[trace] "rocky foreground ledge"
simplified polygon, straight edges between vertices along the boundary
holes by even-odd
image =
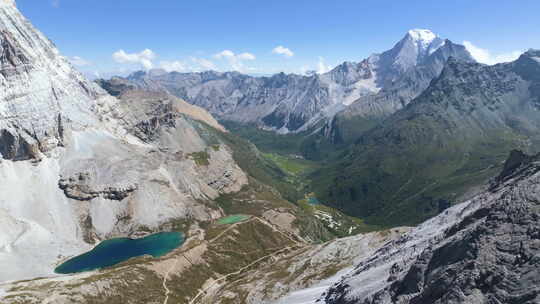
[[[426,222],[401,238],[380,249],[377,253],[356,265],[355,270],[336,283],[323,297],[325,303],[331,304],[420,303],[435,303],[439,304],[462,303],[540,303],[540,155],[528,156],[519,151],[513,151],[506,162],[500,175],[492,180],[489,189],[469,201],[451,208],[440,215]]]

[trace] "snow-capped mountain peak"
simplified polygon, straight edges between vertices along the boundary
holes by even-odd
[[[0,6],[9,5],[13,5],[11,6],[15,5],[15,0],[0,0]]]
[[[412,29],[407,32],[403,39],[400,40],[390,51],[383,55],[388,62],[398,69],[404,71],[419,64],[428,56],[432,54],[445,44],[445,41],[431,31],[424,29]]]
[[[431,54],[439,48],[444,45],[444,40],[437,35],[431,31],[427,29],[412,29],[407,32],[407,34],[404,39],[404,40],[412,42],[416,47],[419,55]]]
[[[424,44],[428,45],[432,43],[438,36],[431,31],[427,29],[412,29],[408,31],[408,36],[410,36],[413,40],[422,42]]]

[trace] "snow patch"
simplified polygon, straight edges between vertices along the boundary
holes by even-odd
[[[423,55],[430,55],[432,54],[441,47],[445,45],[445,41],[429,30],[423,29],[415,29],[408,31],[408,35],[413,42],[417,47],[418,54]]]
[[[408,31],[409,36],[411,36],[415,41],[419,41],[424,44],[427,45],[431,44],[436,37],[438,36],[431,31],[426,29],[413,29]]]
[[[14,6],[16,5],[15,0],[0,0],[0,6],[2,6],[9,5]]]
[[[440,48],[444,46],[446,44],[446,40],[438,39],[431,43],[431,44],[429,47],[428,54],[430,55],[432,54]]]

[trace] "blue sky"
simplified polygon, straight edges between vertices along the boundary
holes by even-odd
[[[186,71],[207,69],[234,70],[255,74],[267,74],[281,71],[300,73],[310,69],[322,71],[345,61],[358,61],[370,55],[390,48],[411,28],[427,28],[442,37],[460,43],[468,41],[476,56],[487,63],[508,60],[527,48],[540,48],[540,1],[453,0],[433,1],[311,0],[228,0],[151,0],[17,0],[19,9],[42,31],[82,70],[88,73],[99,72],[102,76],[147,68],[163,67],[171,70]]]

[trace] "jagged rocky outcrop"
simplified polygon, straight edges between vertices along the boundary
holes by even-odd
[[[29,22],[17,12],[13,0],[3,0],[0,4],[1,13],[0,20],[0,85],[2,89],[0,93],[0,137],[2,158],[13,160],[36,159],[39,155],[61,145],[63,141],[63,129],[67,123],[72,128],[80,128],[95,121],[96,117],[91,114],[99,109],[106,115],[111,110],[106,108],[106,104],[99,104],[94,101],[107,99],[100,89],[72,69],[66,59],[62,57],[47,38],[35,31]]]
[[[196,105],[203,107],[221,119],[245,123],[253,123],[263,128],[277,131],[281,133],[300,132],[318,126],[351,104],[356,104],[355,109],[346,115],[380,116],[389,115],[405,105],[427,87],[430,81],[439,74],[446,59],[451,56],[466,60],[473,60],[464,47],[442,39],[427,30],[412,30],[390,50],[379,54],[375,54],[359,63],[346,62],[324,74],[300,75],[279,73],[270,77],[253,77],[234,72],[223,73],[211,71],[199,73],[166,73],[162,71],[136,72],[126,78],[115,77],[109,81],[99,81],[103,87],[116,94],[125,87],[134,87],[157,91],[166,91]],[[322,133],[337,134],[338,130],[326,129]]]
[[[132,90],[136,89],[135,85],[131,84],[126,80],[122,78],[116,77],[114,77],[109,80],[99,79],[98,78],[95,82],[99,85],[111,95],[117,97],[121,95],[123,93]]]
[[[121,101],[121,105],[131,111],[131,122],[135,122],[136,128],[139,128],[139,131],[144,131],[140,128],[155,128],[160,126],[159,121],[164,124],[173,127],[172,122],[179,116],[184,115],[196,120],[204,123],[214,128],[223,132],[228,132],[222,125],[218,123],[216,119],[204,109],[188,103],[183,100],[176,97],[165,92],[143,90],[132,88],[123,89],[117,97]],[[129,127],[133,128],[133,124]]]
[[[117,185],[116,186],[110,185],[93,185],[90,174],[86,172],[67,178],[60,178],[59,182],[59,186],[64,192],[67,197],[73,199],[81,201],[87,201],[98,197],[102,197],[109,200],[115,200],[120,201],[125,198],[131,193],[137,189],[137,184]]]
[[[368,258],[357,264],[355,269],[329,289],[322,301],[329,304],[421,303],[540,303],[540,156],[526,156],[521,152],[513,151],[505,164],[502,173],[491,181],[489,189],[466,202],[449,209],[442,214],[424,223],[400,239],[390,243]]]
[[[371,61],[385,62],[379,70],[385,76],[382,80],[381,90],[373,94],[361,96],[350,105],[335,116],[322,131],[335,143],[348,143],[352,142],[380,121],[404,107],[421,94],[435,78],[439,76],[447,61],[450,57],[467,62],[475,62],[464,46],[436,37],[431,36],[431,42],[421,47],[413,47],[420,42],[418,37],[419,33],[411,32],[392,49],[377,56]],[[430,33],[423,33],[424,36]],[[386,65],[390,67],[385,69]]]

